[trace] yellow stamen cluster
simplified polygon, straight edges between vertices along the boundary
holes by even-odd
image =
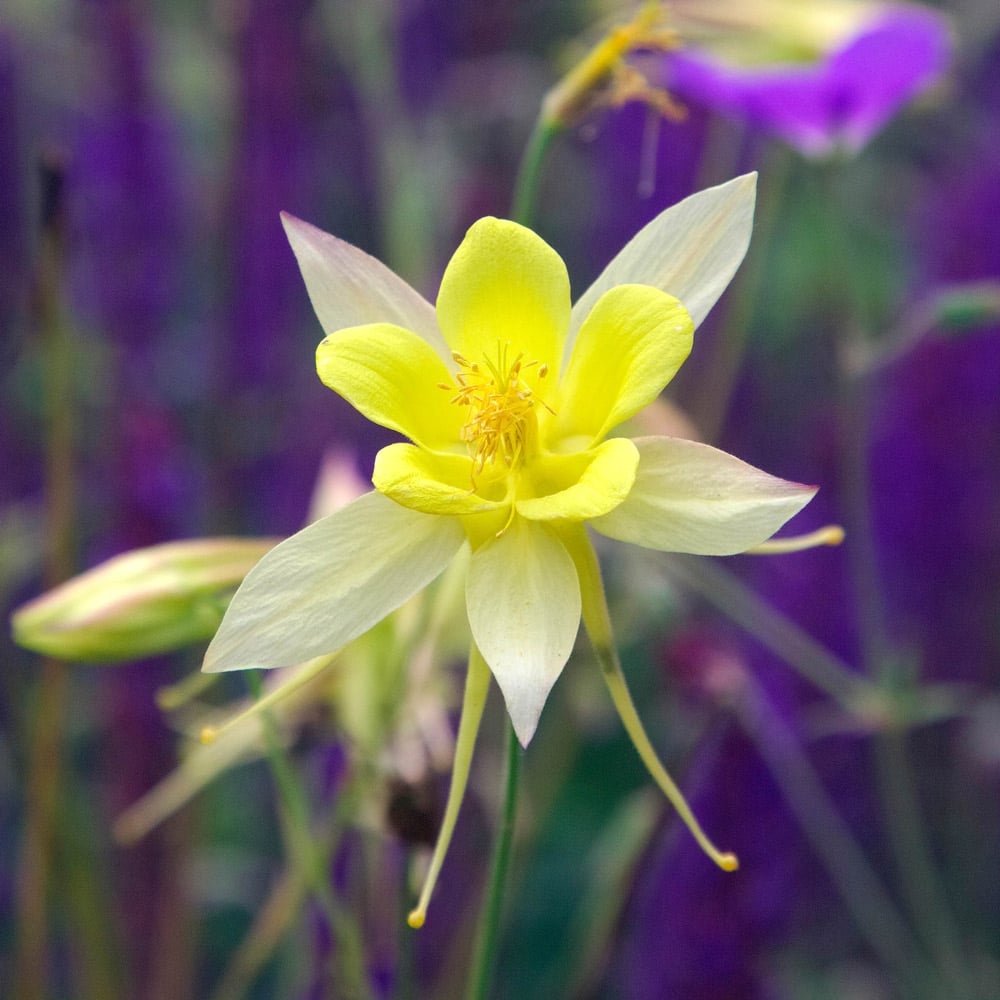
[[[533,360],[525,363],[523,353],[509,362],[510,343],[498,343],[495,360],[486,357],[481,365],[453,351],[453,358],[461,370],[456,376],[457,392],[450,402],[470,408],[470,415],[462,429],[462,438],[473,450],[474,473],[481,473],[487,464],[495,464],[499,458],[508,468],[515,468],[523,457],[526,443],[535,420],[534,407],[536,402],[550,409],[525,380],[523,372],[537,366],[536,378],[539,382],[547,376],[548,367]],[[442,383],[441,387],[453,391],[456,387]]]

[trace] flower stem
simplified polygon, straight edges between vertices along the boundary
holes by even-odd
[[[282,806],[283,829],[290,854],[302,877],[312,891],[326,918],[339,947],[339,977],[344,997],[362,998],[370,995],[366,979],[361,933],[355,921],[337,901],[331,888],[324,861],[324,852],[315,846],[310,826],[307,798],[298,781],[291,761],[281,741],[272,714],[266,709],[260,714],[266,752]],[[247,677],[252,694],[259,699],[263,691],[258,672],[248,670]]]
[[[744,695],[737,701],[735,711],[738,722],[754,744],[810,844],[844,901],[846,907],[873,950],[907,987],[907,995],[918,996],[936,995],[933,983],[928,982],[928,970],[921,962],[908,927],[902,918],[877,873],[861,850],[850,829],[828,796],[806,753],[790,728],[769,703],[759,685],[749,679]]]
[[[543,110],[534,126],[522,157],[512,200],[512,219],[526,226],[532,226],[536,214],[538,193],[543,163],[551,142],[562,128],[561,124],[548,116]]]
[[[50,588],[71,577],[73,566],[73,536],[76,517],[74,458],[73,346],[60,301],[64,267],[65,218],[62,201],[63,176],[60,164],[42,163],[43,223],[36,278],[37,326],[43,366],[46,533],[45,580]],[[64,717],[70,694],[70,678],[66,664],[47,658],[42,661],[33,716],[25,804],[26,815],[18,862],[17,917],[18,934],[13,969],[13,993],[25,1000],[41,999],[48,991],[49,951],[48,899],[55,858],[60,786],[63,776]]]
[[[241,1000],[249,991],[261,968],[272,954],[304,901],[306,889],[301,873],[295,870],[284,872],[272,887],[267,898],[257,912],[250,930],[240,944],[218,984],[210,995],[210,1000]]]
[[[469,1000],[486,1000],[492,980],[499,932],[503,893],[509,866],[515,824],[517,792],[519,781],[521,749],[513,728],[508,724],[507,751],[507,769],[504,799],[491,867],[488,890],[481,914],[475,957],[472,967],[468,994]]]
[[[820,174],[822,203],[828,206],[826,242],[832,248],[831,261],[832,286],[846,305],[836,327],[840,355],[841,463],[845,525],[853,543],[849,550],[854,588],[857,594],[858,628],[864,666],[873,682],[891,695],[899,672],[899,659],[889,630],[877,541],[872,520],[870,469],[871,384],[868,378],[852,376],[852,361],[870,350],[859,291],[861,284],[853,266],[854,247],[833,167]],[[908,732],[897,725],[881,729],[875,736],[876,772],[886,831],[904,895],[923,942],[954,997],[973,996],[964,945],[933,856],[926,823],[920,807],[910,759]]]
[[[856,672],[852,668],[749,589],[734,576],[708,559],[679,556],[672,557],[669,574],[709,601],[783,660],[805,679],[834,698],[849,711],[856,712],[867,706],[877,707],[879,694],[876,686]]]

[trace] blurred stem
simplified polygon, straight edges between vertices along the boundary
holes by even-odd
[[[433,183],[426,166],[428,144],[420,141],[412,118],[402,105],[396,69],[395,34],[398,18],[397,5],[387,0],[367,0],[363,3],[328,0],[329,37],[350,72],[362,109],[362,120],[367,124],[366,139],[370,147],[380,211],[382,260],[416,288],[422,288],[430,275],[428,245],[440,217],[438,187]],[[437,178],[443,185],[447,179]]]
[[[59,819],[63,833],[53,845],[54,865],[59,874],[58,889],[60,901],[66,910],[67,925],[73,929],[75,956],[74,973],[78,981],[76,995],[81,997],[114,998],[128,995],[127,980],[130,972],[113,921],[107,918],[111,910],[108,888],[111,883],[108,860],[101,848],[100,818],[95,813],[88,789],[75,783],[69,783],[60,797]],[[173,997],[187,996],[182,992],[174,992]],[[149,1000],[156,1000],[155,994],[148,993]]]
[[[845,306],[835,328],[839,337],[841,436],[844,517],[856,599],[861,646],[866,670],[885,693],[894,690],[898,665],[889,636],[873,523],[869,469],[869,433],[871,414],[871,384],[865,377],[852,377],[851,359],[862,356],[867,346],[858,293],[860,285],[853,271],[853,245],[847,228],[845,202],[839,195],[836,171],[832,166],[820,173],[821,203],[827,206],[827,231],[833,289]],[[920,809],[908,746],[908,733],[896,724],[875,735],[876,771],[885,826],[903,892],[925,946],[946,979],[950,996],[973,996],[957,927],[933,860],[925,820]]]
[[[537,203],[543,164],[553,138],[562,130],[562,125],[547,115],[543,110],[535,123],[522,157],[512,199],[512,219],[524,226],[533,227],[537,212]]]
[[[322,849],[317,849],[310,825],[307,797],[296,776],[294,767],[282,743],[271,713],[265,710],[260,715],[267,756],[279,795],[283,827],[290,857],[324,913],[337,947],[338,968],[333,971],[341,990],[340,995],[351,1000],[369,997],[372,993],[367,982],[361,931],[353,917],[335,898],[328,873],[328,858]],[[247,671],[247,680],[252,694],[259,700],[263,690],[257,671]]]
[[[645,852],[649,849],[663,814],[663,798],[650,786],[646,786],[631,795],[617,810],[601,833],[584,866],[589,879],[582,899],[576,909],[568,934],[568,963],[557,971],[560,979],[553,982],[550,995],[582,1000],[591,997],[605,967],[616,936],[615,932],[632,898],[631,889],[636,879],[636,871]]]
[[[917,794],[917,788],[908,746],[908,731],[894,728],[880,734],[876,742],[876,763],[885,818],[894,856],[900,873],[903,889],[923,942],[938,963],[951,987],[949,995],[957,998],[975,996],[968,965],[963,955],[956,926],[933,862]]]
[[[259,909],[249,932],[242,942],[215,989],[210,996],[210,1000],[240,1000],[249,990],[264,964],[270,957],[301,907],[305,898],[306,886],[298,870],[291,870],[283,873],[274,885],[263,906]]]
[[[407,918],[411,905],[411,891],[409,875],[413,866],[413,848],[408,844],[404,844],[402,849],[401,868],[401,875],[398,880],[399,892],[397,912],[398,914],[396,932],[397,938],[397,953],[395,986],[392,996],[394,1000],[413,1000],[415,995],[414,988],[415,937],[410,931]]]
[[[58,163],[42,162],[43,219],[36,283],[37,324],[43,368],[46,530],[45,577],[48,589],[71,577],[74,559],[73,535],[76,515],[74,471],[72,374],[74,370],[72,340],[62,311],[61,293],[64,265],[64,216],[62,200],[63,171]],[[13,993],[22,1000],[41,1000],[46,995],[49,964],[48,894],[53,864],[57,802],[62,773],[62,739],[70,678],[66,665],[47,658],[42,661],[33,716],[25,803],[26,813],[18,865],[17,914],[18,937],[16,946]]]
[[[709,374],[708,384],[693,403],[691,417],[708,442],[717,441],[723,429],[746,351],[756,301],[765,273],[765,266],[790,170],[790,154],[777,143],[771,143],[769,159],[761,169],[761,176],[767,180],[759,185],[752,246],[738,275],[712,349],[712,355],[705,370]]]
[[[152,960],[144,983],[146,1000],[178,1000],[195,997],[195,970],[197,910],[185,878],[188,862],[194,848],[194,812],[185,812],[165,824],[160,838],[163,848],[161,884],[153,905],[156,916],[155,939],[152,949]],[[121,996],[95,991],[91,996]]]
[[[780,657],[805,679],[832,697],[852,713],[863,712],[866,707],[878,707],[878,689],[786,617],[760,598],[734,576],[708,559],[674,555],[668,572],[691,590],[701,595]]]
[[[309,889],[304,870],[294,864],[276,882],[253,924],[211,995],[211,1000],[239,1000],[246,995],[262,969],[291,927],[293,920],[301,909]],[[341,835],[350,817],[356,815],[358,781],[351,781],[338,795],[334,812],[327,826],[311,839],[318,845],[318,866],[321,871],[328,867],[338,847]]]
[[[770,706],[763,692],[748,677],[745,695],[737,701],[735,710],[741,726],[756,746],[804,833],[862,933],[887,967],[912,991],[911,996],[926,996],[930,1000],[941,995],[918,962],[910,933],[881,882],[854,839],[850,829],[832,804],[806,754],[782,718]]]
[[[481,913],[475,954],[472,965],[468,994],[469,1000],[487,1000],[494,971],[501,919],[503,894],[508,872],[515,825],[517,793],[519,781],[521,748],[512,726],[508,722],[506,779],[504,796],[491,866],[488,887]]]

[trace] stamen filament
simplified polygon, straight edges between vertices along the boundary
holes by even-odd
[[[424,925],[431,896],[450,843],[467,784],[471,761],[490,682],[491,672],[474,643],[471,648],[458,733],[456,741],[454,762],[444,817],[417,906],[408,914],[407,923],[411,928],[418,929]]]
[[[511,343],[498,341],[495,357],[484,356],[481,368],[479,363],[470,361],[458,352],[452,354],[454,361],[463,370],[455,374],[455,385],[439,383],[440,388],[454,392],[450,400],[452,404],[468,407],[470,412],[461,432],[462,439],[469,445],[473,460],[473,489],[477,488],[475,477],[483,472],[487,464],[494,465],[500,460],[509,469],[514,469],[522,462],[535,419],[534,408],[538,402],[550,413],[554,412],[522,378],[522,373],[536,367],[539,384],[548,374],[548,366],[536,360],[525,361],[523,352],[509,362]]]
[[[807,534],[767,540],[748,550],[747,554],[782,554],[796,552],[822,546],[836,546],[841,544],[845,537],[845,530],[839,525],[828,525]]]
[[[205,726],[200,733],[200,743],[209,744],[250,718],[258,715],[297,691],[323,671],[335,659],[335,654],[326,654],[303,663],[293,677],[255,702],[248,708],[230,719],[220,727]]]

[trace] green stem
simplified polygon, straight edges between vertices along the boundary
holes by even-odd
[[[522,157],[512,200],[512,219],[526,226],[532,226],[536,215],[538,194],[543,163],[552,140],[563,129],[559,123],[542,112],[535,124]]]
[[[48,588],[63,582],[72,575],[76,502],[74,463],[73,345],[63,312],[61,293],[64,268],[64,215],[62,203],[62,173],[60,165],[43,163],[44,215],[37,271],[37,330],[42,361],[45,416],[44,440],[46,528],[45,578]],[[13,973],[13,993],[24,1000],[39,1000],[47,994],[49,963],[48,901],[54,861],[59,792],[62,779],[64,718],[69,698],[70,676],[66,664],[47,658],[42,661],[35,708],[31,723],[29,769],[25,799],[26,815],[18,862],[17,921],[18,932]]]
[[[849,827],[831,802],[807,756],[786,724],[767,702],[762,693],[750,679],[745,694],[736,704],[736,714],[741,726],[754,743],[805,835],[862,933],[888,968],[914,991],[908,995],[938,996],[919,962],[910,932],[877,875],[858,845]]]
[[[473,962],[468,995],[469,1000],[486,1000],[493,977],[501,917],[503,893],[508,873],[515,823],[517,792],[519,781],[521,749],[512,726],[508,725],[507,752],[507,770],[504,799],[491,867],[488,890],[482,909],[475,957]]]
[[[917,796],[917,788],[909,753],[907,731],[893,729],[879,735],[876,741],[876,764],[888,836],[901,878],[901,887],[924,945],[933,956],[950,986],[949,995],[956,997],[970,997],[975,995],[950,906],[944,897],[933,861]]]
[[[208,1000],[241,1000],[249,991],[265,962],[270,958],[304,901],[306,890],[300,871],[292,870],[283,873],[272,887],[268,897],[258,909],[253,923]]]
[[[732,400],[733,391],[745,356],[759,290],[763,283],[766,261],[775,230],[789,171],[789,154],[774,143],[767,163],[761,170],[761,176],[768,180],[760,185],[754,224],[753,245],[736,279],[736,287],[731,289],[721,327],[712,346],[712,358],[704,371],[710,373],[708,387],[693,401],[691,417],[708,442],[716,441],[723,430]]]
[[[889,632],[873,525],[869,470],[869,440],[871,389],[869,379],[852,377],[851,359],[859,357],[868,346],[857,293],[859,282],[852,272],[853,246],[833,171],[822,173],[824,202],[828,207],[828,238],[832,251],[833,288],[846,305],[837,325],[842,366],[840,381],[842,420],[841,460],[844,484],[843,499],[853,581],[857,596],[859,633],[866,672],[885,691],[893,690],[898,664]],[[972,996],[959,934],[932,856],[925,822],[918,802],[905,731],[892,728],[879,732],[875,737],[876,770],[885,826],[903,892],[926,948],[935,959],[953,997]]]
[[[343,995],[354,1000],[370,996],[371,992],[367,985],[361,933],[354,920],[335,898],[328,878],[324,851],[316,849],[310,827],[307,797],[297,779],[292,763],[281,741],[272,714],[266,710],[260,713],[266,752],[282,806],[283,829],[290,854],[325,915],[338,946],[339,970]],[[262,690],[260,678],[256,671],[247,671],[248,684],[254,697],[260,699]]]
[[[399,880],[399,896],[397,938],[397,952],[395,986],[392,1000],[414,1000],[415,936],[409,932],[407,917],[411,901],[409,876],[413,865],[413,849],[408,845],[404,845],[401,863],[401,876]]]
[[[805,679],[831,696],[852,713],[877,705],[878,692],[873,684],[853,671],[851,667],[743,585],[737,578],[709,559],[673,556],[669,573],[690,589],[701,595],[781,658]]]

